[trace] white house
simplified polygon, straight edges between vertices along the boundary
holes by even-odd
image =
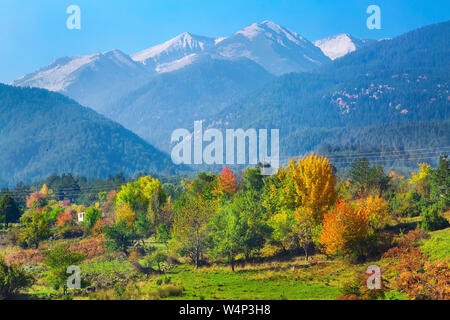
[[[84,220],[84,213],[86,212],[79,212],[78,215],[78,222],[83,222]]]

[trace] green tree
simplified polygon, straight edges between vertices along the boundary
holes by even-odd
[[[187,187],[188,191],[187,191],[191,196],[195,197],[199,195],[204,199],[209,200],[213,200],[215,197],[214,192],[217,188],[218,185],[217,178],[214,174],[204,172],[200,172],[197,176],[197,178],[192,181]]]
[[[86,232],[89,232],[94,225],[98,219],[100,219],[102,214],[101,210],[98,209],[94,207],[90,207],[86,209],[84,216],[84,225]]]
[[[207,201],[200,195],[195,196],[185,195],[177,207],[178,211],[174,217],[173,227],[174,247],[183,255],[189,256],[197,269],[200,265],[200,258],[207,246],[207,240],[209,232],[208,228],[208,224],[215,212],[215,208],[213,202]]]
[[[158,269],[158,271],[161,271],[161,267],[162,263],[166,262],[168,258],[167,254],[165,252],[161,251],[155,251],[151,256],[149,260],[150,264],[152,265],[156,265]]]
[[[23,215],[20,219],[24,227],[20,231],[18,237],[20,245],[24,247],[33,247],[38,248],[40,241],[46,239],[51,235],[46,211],[41,209],[30,211]]]
[[[130,229],[127,225],[125,221],[121,221],[113,225],[105,228],[105,235],[107,240],[105,244],[107,248],[113,251],[120,251],[127,255],[129,254],[128,249],[138,237],[135,231]]]
[[[268,224],[272,229],[271,239],[278,245],[280,245],[285,251],[296,246],[298,242],[296,232],[294,231],[294,227],[296,223],[296,219],[292,213],[285,210],[283,210],[271,216],[268,221]]]
[[[47,259],[44,262],[48,268],[47,275],[47,279],[49,283],[57,290],[63,288],[64,295],[68,294],[67,293],[67,281],[70,274],[66,273],[69,266],[76,265],[83,261],[86,256],[82,253],[70,251],[68,246],[60,246],[62,247],[53,248],[44,253]]]
[[[145,239],[150,237],[153,233],[154,228],[152,223],[149,217],[144,213],[139,213],[136,220],[135,225],[136,234],[137,236],[141,241],[143,248],[145,248]]]
[[[13,223],[18,221],[20,217],[20,211],[16,203],[12,197],[7,193],[1,197],[0,202],[0,222],[6,223],[6,227],[9,223]]]
[[[435,204],[427,208],[424,208],[422,212],[422,229],[426,231],[434,231],[438,230],[443,229],[449,226],[449,222],[442,216],[440,214],[441,209],[440,208],[438,204]]]
[[[214,226],[214,232],[213,236],[214,246],[211,252],[213,256],[226,258],[233,272],[235,269],[235,259],[238,254],[244,252],[245,231],[246,225],[244,219],[242,219],[236,210],[226,210],[216,216],[213,222]]]
[[[15,264],[8,265],[0,254],[0,299],[6,299],[11,297],[17,294],[20,290],[31,286],[34,282],[34,278],[30,275],[25,272],[21,265]]]
[[[160,224],[157,228],[157,234],[156,241],[168,244],[166,243],[169,241],[170,237],[170,231],[169,227],[165,224]]]
[[[353,163],[349,172],[349,176],[352,184],[354,188],[354,196],[358,197],[361,196],[365,196],[371,193],[381,194],[387,190],[389,183],[390,178],[384,174],[383,167],[379,165],[371,166],[369,162],[365,158],[361,158]]]
[[[245,170],[244,175],[244,189],[247,190],[253,190],[259,192],[264,186],[264,182],[263,177],[261,174],[261,169],[259,168],[250,168],[250,167]]]
[[[212,225],[214,246],[212,250],[213,255],[226,258],[233,271],[235,266],[235,259],[238,254],[244,254],[247,259],[253,251],[261,249],[264,245],[265,239],[271,231],[267,224],[258,195],[255,191],[247,191],[239,194],[234,197],[233,201],[223,207],[214,218]]]
[[[437,168],[432,170],[431,175],[431,192],[430,190],[432,200],[442,202],[447,210],[450,205],[450,161],[447,155],[444,155],[439,158],[439,163]]]

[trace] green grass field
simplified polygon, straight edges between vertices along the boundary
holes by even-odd
[[[195,270],[193,266],[185,263],[177,265],[163,275],[154,274],[149,276],[141,274],[136,274],[128,260],[118,259],[112,259],[106,254],[84,262],[80,266],[83,274],[90,274],[95,278],[99,276],[109,283],[114,279],[118,279],[117,283],[104,286],[89,295],[74,296],[75,299],[160,299],[213,300],[217,299],[228,300],[263,300],[267,299],[280,300],[284,299],[293,300],[333,300],[340,296],[342,287],[357,274],[363,273],[370,264],[379,265],[383,270],[387,269],[388,260],[371,261],[361,264],[351,264],[347,260],[338,258],[328,261],[324,255],[318,254],[313,256],[313,260],[306,262],[303,257],[297,257],[287,261],[278,261],[249,264],[237,267],[235,273],[226,265],[215,265]],[[443,259],[450,259],[450,228],[430,233],[430,238],[421,242],[421,249],[429,256],[430,260]],[[39,299],[60,298],[58,291],[48,286],[45,279],[45,268],[39,264],[34,266],[32,273],[38,281],[26,292],[30,297]],[[406,299],[405,295],[391,290],[386,294],[386,299]],[[164,250],[166,245],[155,245]],[[120,281],[124,279],[129,279],[124,283]],[[45,242],[43,248],[50,244]],[[66,241],[58,241],[58,245]],[[147,258],[143,257],[141,263]]]
[[[164,275],[154,275],[146,279],[142,279],[133,283],[127,287],[124,298],[142,298],[202,300],[218,299],[229,300],[257,300],[270,299],[279,300],[283,299],[296,300],[312,299],[317,300],[336,299],[339,295],[343,282],[356,273],[362,271],[364,267],[333,261],[325,261],[324,257],[319,257],[321,261],[314,263],[307,263],[301,258],[286,262],[279,262],[256,264],[238,268],[233,273],[228,266],[205,267],[195,270],[192,266],[183,264],[178,266]],[[117,298],[113,289],[109,289],[95,294],[90,298],[105,299],[112,299]],[[182,294],[177,293],[173,295],[161,296],[158,292],[170,287],[174,287],[182,290]]]
[[[436,231],[430,233],[430,238],[422,242],[421,248],[424,253],[428,255],[430,260],[435,260],[439,259],[450,260],[450,228],[447,229]]]

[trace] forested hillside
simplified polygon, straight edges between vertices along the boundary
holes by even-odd
[[[156,149],[131,132],[91,110],[60,94],[40,89],[29,89],[0,85],[0,161],[2,165],[0,172],[0,179],[11,184],[21,181],[32,181],[46,177],[53,173],[70,173],[90,177],[105,177],[121,172],[126,175],[132,175],[138,172],[175,172],[169,157]]]
[[[280,128],[280,152],[286,156],[293,155],[316,149],[325,144],[332,144],[336,146],[362,145],[369,146],[382,150],[391,148],[398,149],[427,147],[431,145],[438,147],[448,146],[448,123],[440,121],[447,119],[450,101],[448,75],[450,71],[448,40],[450,21],[416,30],[391,40],[381,41],[341,58],[313,73],[291,74],[280,77],[256,92],[233,104],[217,115],[210,119],[210,123],[219,126],[233,128]],[[401,132],[395,123],[403,123]],[[392,124],[389,130],[384,129],[387,124]],[[425,123],[413,123],[417,121],[433,121]]]

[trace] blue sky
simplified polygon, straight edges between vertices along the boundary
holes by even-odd
[[[0,0],[0,82],[8,82],[48,64],[58,57],[69,55],[79,55],[118,49],[130,54],[167,40],[185,31],[212,37],[227,36],[252,23],[267,20],[273,21],[294,31],[311,40],[315,40],[339,33],[349,33],[357,37],[378,38],[392,37],[425,25],[449,20],[450,12],[450,1],[446,0],[252,0],[120,0]],[[382,30],[369,30],[366,26],[366,8],[373,4],[381,7]],[[66,25],[67,15],[66,8],[72,4],[78,5],[81,9],[81,30],[67,30]]]

